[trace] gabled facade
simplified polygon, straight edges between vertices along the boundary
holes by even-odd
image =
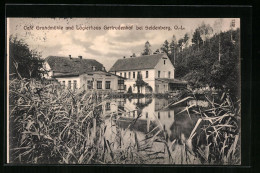
[[[119,59],[112,67],[109,71],[115,74],[126,78],[125,85],[127,90],[131,87],[133,93],[147,93],[151,92],[156,93],[164,93],[169,92],[175,89],[174,84],[179,83],[185,86],[185,82],[180,81],[175,79],[174,75],[175,69],[173,65],[170,60],[166,54],[154,54],[152,55],[147,55],[138,57]],[[148,85],[138,87],[136,82],[139,75],[140,75],[142,79]]]

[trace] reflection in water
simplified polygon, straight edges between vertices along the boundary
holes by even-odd
[[[194,126],[194,122],[196,122],[197,118],[193,116],[190,118],[186,112],[180,113],[175,118],[175,113],[177,113],[184,109],[184,107],[166,107],[169,103],[167,99],[147,98],[143,98],[139,99],[118,99],[105,102],[105,108],[103,111],[107,116],[116,115],[118,121],[118,125],[120,128],[127,129],[130,124],[129,130],[141,132],[141,133],[145,134],[151,131],[153,128],[158,126],[159,129],[166,131],[169,136],[171,141],[176,138],[180,138],[182,132],[185,137],[188,137],[191,131]]]
[[[195,124],[198,119],[196,116],[192,115],[189,116],[185,111],[179,114],[185,107],[168,107],[169,101],[165,99],[151,98],[142,98],[140,99],[118,99],[107,101],[104,106],[103,111],[106,116],[105,124],[107,125],[107,129],[105,135],[106,139],[109,139],[110,141],[114,141],[114,147],[117,147],[118,145],[123,146],[123,144],[132,143],[136,140],[137,137],[138,141],[143,141],[156,135],[160,136],[164,136],[168,143],[176,143],[175,148],[179,146],[184,144],[189,137],[192,130]],[[152,149],[154,152],[158,152],[165,151],[164,144],[158,141],[153,144]],[[123,136],[123,138],[118,138],[118,136]],[[183,161],[179,162],[183,164]]]

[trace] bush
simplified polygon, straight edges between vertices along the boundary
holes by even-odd
[[[131,85],[128,89],[127,93],[132,94],[132,88]]]

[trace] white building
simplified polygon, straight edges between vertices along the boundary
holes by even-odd
[[[46,72],[43,78],[50,79],[55,79],[64,87],[73,90],[79,89],[90,90],[111,91],[121,92],[125,92],[124,78],[110,73],[106,71],[103,65],[95,60],[91,59],[84,59],[80,56],[77,58],[72,58],[71,56],[67,57],[54,56],[50,56],[45,59],[44,68]]]
[[[133,93],[147,93],[151,92],[158,93],[164,93],[172,91],[177,88],[186,87],[187,83],[179,80],[176,80],[174,76],[175,68],[166,54],[161,53],[159,54],[148,55],[137,57],[125,58],[117,60],[116,62],[109,71],[119,76],[126,78],[125,84],[126,86],[126,92],[131,87]],[[146,84],[140,87],[137,87],[136,82],[139,74],[142,78],[142,79]],[[151,88],[152,90],[148,89]]]

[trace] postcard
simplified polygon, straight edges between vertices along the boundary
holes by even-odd
[[[241,105],[240,18],[73,18],[36,18],[8,17],[7,22],[7,84],[7,162],[13,164],[111,164],[122,165],[126,164],[183,165],[241,165]]]

